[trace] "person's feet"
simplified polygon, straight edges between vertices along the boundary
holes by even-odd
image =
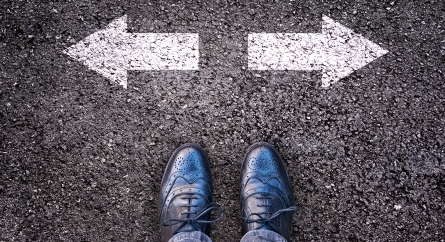
[[[283,236],[286,240],[290,240],[290,236],[293,211],[295,211],[293,193],[287,171],[279,154],[272,145],[263,142],[252,144],[245,156],[241,169],[240,194],[240,200],[243,219],[242,226],[243,235],[249,231],[261,229],[271,230]]]
[[[213,207],[212,190],[212,181],[209,163],[205,151],[199,146],[195,144],[184,144],[177,149],[171,157],[168,163],[162,179],[158,202],[159,218],[161,230],[161,237],[162,241],[167,241],[177,233],[184,232],[200,231],[208,235],[210,231],[210,223],[220,220],[224,213],[223,209],[218,207]],[[209,220],[212,210],[219,210],[221,214],[219,218],[213,221]]]

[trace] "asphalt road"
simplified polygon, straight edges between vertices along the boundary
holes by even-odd
[[[172,152],[183,142],[199,143],[208,153],[213,171],[215,202],[226,209],[226,218],[213,226],[211,237],[214,241],[235,241],[241,238],[238,197],[239,168],[245,151],[253,142],[266,141],[275,146],[286,160],[299,210],[294,215],[292,238],[296,241],[445,241],[445,2],[441,0],[347,1],[165,1],[15,1],[1,0],[0,14],[0,241],[159,241],[156,201],[163,170]],[[390,52],[329,87],[321,87],[321,71],[256,71],[247,69],[247,37],[249,33],[321,33],[322,15],[331,18]],[[126,14],[128,18],[128,30],[132,33],[199,33],[199,71],[129,71],[127,90],[65,54],[63,50]]]

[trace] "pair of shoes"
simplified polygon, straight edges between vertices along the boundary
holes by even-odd
[[[183,144],[173,154],[168,163],[162,179],[158,202],[160,228],[162,241],[166,242],[175,235],[182,232],[189,232],[198,231],[210,235],[210,223],[216,222],[222,219],[224,212],[222,208],[214,206],[213,202],[212,181],[209,161],[205,152],[201,147],[195,144]],[[283,160],[273,146],[267,143],[261,142],[251,146],[245,155],[241,170],[240,191],[240,201],[242,212],[242,228],[243,234],[255,230],[272,230],[290,241],[290,235],[292,220],[292,214],[295,209],[291,184]],[[219,218],[211,220],[211,211],[219,211]]]

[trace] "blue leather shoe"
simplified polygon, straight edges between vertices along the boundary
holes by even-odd
[[[244,158],[241,170],[240,195],[240,201],[242,212],[242,229],[243,235],[249,231],[261,229],[271,230],[283,236],[286,240],[290,240],[293,212],[297,209],[294,205],[293,192],[287,171],[282,159],[276,149],[270,144],[264,142],[260,142],[252,145],[248,150]]]
[[[213,206],[212,183],[209,161],[204,150],[199,145],[193,144],[185,144],[176,149],[169,161],[166,168],[162,179],[158,202],[159,218],[162,241],[166,242],[177,233],[185,232],[200,231],[208,235],[210,232],[210,223],[218,221],[223,218],[224,212],[223,208]],[[211,220],[211,212],[217,209],[220,213],[219,219]]]

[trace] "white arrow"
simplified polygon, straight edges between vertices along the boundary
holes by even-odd
[[[248,67],[252,70],[301,70],[305,71],[316,70],[322,70],[322,86],[327,87],[369,63],[388,52],[376,44],[329,18],[323,15],[322,33],[259,33],[249,34],[248,39]]]
[[[64,51],[68,55],[82,62],[91,69],[101,74],[107,78],[122,85],[125,89],[127,86],[127,70],[197,70],[199,59],[199,38],[198,34],[184,33],[127,33],[127,17],[124,15],[110,23],[105,29],[97,31]]]

